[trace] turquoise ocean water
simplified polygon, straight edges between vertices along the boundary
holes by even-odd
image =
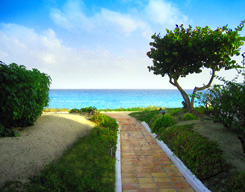
[[[178,107],[182,107],[181,103],[183,100],[181,95],[178,90],[159,89],[149,90],[136,90],[129,89],[131,90],[122,89],[124,90],[110,89],[73,89],[75,90],[69,89],[51,89],[49,95],[50,100],[48,108],[66,108],[70,109],[75,108],[79,108],[91,106],[94,106],[99,109],[103,109],[110,108],[110,109],[119,108],[139,107],[158,106],[170,108]],[[191,94],[191,90],[186,90],[188,94]]]

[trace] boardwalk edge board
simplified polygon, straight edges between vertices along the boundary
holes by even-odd
[[[116,148],[117,146],[115,157],[116,155],[116,166],[115,164],[116,170],[116,176],[115,191],[118,192],[122,192],[122,186],[121,171],[121,148],[120,133],[120,125],[118,130],[117,137],[117,144]]]
[[[155,139],[158,144],[172,161],[182,174],[188,182],[196,192],[212,192],[207,188],[206,188],[200,180],[188,169],[178,157],[174,155],[174,154],[168,147],[164,142],[157,139],[156,134],[152,133],[151,130],[146,122],[142,122],[142,124],[150,135]]]

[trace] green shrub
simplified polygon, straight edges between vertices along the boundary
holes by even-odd
[[[98,108],[94,107],[90,106],[90,107],[81,108],[80,111],[83,113],[87,113],[94,114],[97,109]]]
[[[176,122],[173,117],[169,114],[165,114],[165,115],[157,119],[154,123],[152,128],[152,132],[157,133],[161,130],[163,129],[161,128],[165,128],[173,125],[177,123]]]
[[[0,122],[0,137],[14,137],[18,136],[18,133],[12,129],[10,128],[5,128]]]
[[[227,169],[227,166],[222,156],[222,152],[216,143],[208,140],[207,138],[203,137],[197,133],[192,130],[193,125],[185,125],[183,126],[175,125],[165,129],[161,132],[158,133],[158,138],[164,141],[168,146],[183,162],[192,172],[194,174],[200,179],[205,179],[215,175]]]
[[[74,108],[70,110],[69,113],[80,113],[80,110],[75,108]]]
[[[225,190],[227,192],[244,192],[245,190],[245,172],[240,172],[242,173],[235,173],[232,177],[227,180]]]
[[[180,119],[184,121],[191,120],[197,120],[198,118],[194,115],[191,113],[186,113],[184,114],[183,114],[182,118]]]
[[[106,128],[110,130],[116,131],[114,130],[116,129],[117,131],[118,125],[115,119],[112,118],[106,115],[102,114],[98,112],[96,113],[92,116],[90,120],[96,123],[97,125],[98,123],[98,126]]]
[[[152,127],[156,119],[160,118],[161,116],[162,118],[162,115],[159,110],[154,110],[152,111],[148,111],[138,112],[130,113],[129,115],[137,119],[137,120],[144,121],[150,126],[148,127]]]
[[[172,115],[173,116],[178,116],[184,113],[184,109],[182,108],[166,108],[166,112]]]
[[[0,63],[0,122],[5,127],[27,126],[35,124],[34,123],[41,114],[45,106],[47,106],[49,99],[48,95],[51,78],[45,74],[40,72],[36,69],[26,70],[25,66],[21,65],[19,66],[14,63],[7,65]]]
[[[148,111],[159,110],[162,108],[160,107],[154,106],[150,106],[148,107],[136,107],[124,108],[120,107],[122,108],[108,109],[101,109],[98,111]]]
[[[215,121],[221,121],[224,125],[225,126],[230,129],[235,129],[239,132],[239,136],[238,137],[241,141],[243,151],[245,154],[245,98],[245,81],[242,83],[237,83],[236,80],[239,77],[240,73],[244,77],[245,77],[245,73],[241,73],[242,72],[240,70],[237,77],[231,81],[228,81],[221,77],[217,77],[218,79],[224,83],[224,85],[215,85],[211,88],[209,90],[209,95],[211,103],[215,117]]]

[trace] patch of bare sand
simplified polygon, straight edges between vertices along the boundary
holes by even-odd
[[[209,139],[218,143],[224,153],[225,160],[232,165],[233,165],[234,169],[235,170],[239,172],[241,171],[245,171],[245,156],[243,152],[241,143],[236,133],[223,126],[223,124],[219,123],[215,123],[212,121],[206,121],[195,120],[191,121],[181,122],[178,124],[194,124],[194,130],[195,130],[203,136]]]
[[[10,138],[0,138],[0,187],[6,180],[16,180],[24,182],[28,180],[26,179],[31,176],[37,175],[47,164],[61,156],[63,152],[71,146],[78,138],[88,134],[95,125],[95,124],[87,120],[84,116],[72,114],[45,113],[38,119],[34,126],[27,127],[20,131],[20,137]]]

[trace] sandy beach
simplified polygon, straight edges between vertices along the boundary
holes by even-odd
[[[0,186],[2,186],[5,181],[10,180],[16,180],[24,182],[31,176],[37,175],[47,164],[61,156],[63,152],[79,138],[90,132],[90,131],[95,125],[95,124],[87,120],[86,117],[80,115],[74,114],[45,113],[38,119],[34,126],[26,127],[19,131],[20,135],[19,137],[12,137],[0,138]]]

